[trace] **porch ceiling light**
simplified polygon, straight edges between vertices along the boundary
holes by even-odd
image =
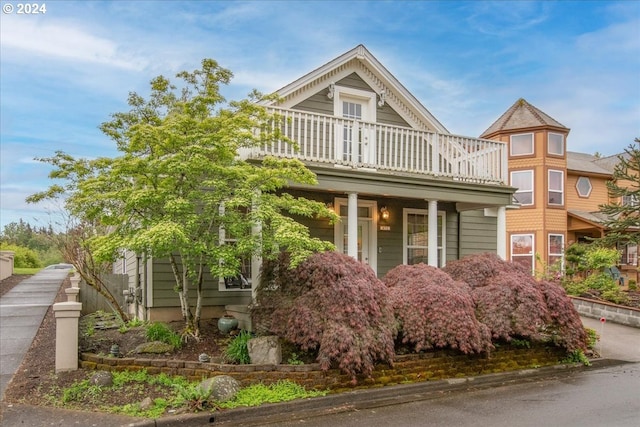
[[[382,206],[380,210],[382,220],[388,220],[390,217],[390,213],[387,208],[386,206]]]

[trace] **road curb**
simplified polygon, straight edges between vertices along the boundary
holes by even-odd
[[[370,389],[357,390],[326,396],[288,402],[197,414],[185,414],[127,424],[126,427],[163,427],[192,426],[230,426],[234,425],[255,426],[288,421],[298,418],[307,418],[322,415],[394,405],[432,399],[457,391],[486,389],[517,382],[530,381],[587,370],[604,368],[629,363],[624,361],[611,359],[593,359],[590,367],[579,364],[561,365],[471,377],[429,381]]]

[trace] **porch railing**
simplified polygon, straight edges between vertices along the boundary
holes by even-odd
[[[270,155],[278,157],[295,158],[308,162],[347,167],[446,177],[456,180],[493,184],[507,183],[507,160],[506,145],[495,141],[416,130],[409,128],[376,123],[372,123],[301,111],[269,108],[276,116],[276,120],[272,123],[273,129],[281,132],[283,138],[277,142],[265,144],[251,151],[252,158]]]

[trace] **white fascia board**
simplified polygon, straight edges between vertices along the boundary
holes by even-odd
[[[319,79],[326,74],[339,67],[355,59],[362,61],[373,74],[398,95],[402,97],[407,104],[414,110],[416,114],[425,118],[425,121],[434,126],[438,132],[447,134],[451,133],[390,73],[363,45],[359,45],[349,51],[298,79],[286,86],[276,91],[281,98],[285,98],[294,92],[305,86]],[[280,105],[284,108],[289,108],[310,95],[306,93],[288,99]],[[334,75],[331,81],[337,81],[345,77],[353,72],[357,72],[357,68],[353,67],[349,67]],[[359,74],[361,78],[371,84],[370,80]],[[272,102],[267,102],[262,105],[272,105]],[[321,84],[326,84],[323,80]]]

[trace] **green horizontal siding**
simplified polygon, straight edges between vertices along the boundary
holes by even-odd
[[[487,252],[496,252],[497,248],[497,218],[485,216],[483,208],[478,210],[465,211],[460,213],[460,221],[459,256],[462,257],[476,253]]]
[[[168,259],[153,259],[153,273],[151,278],[153,289],[153,296],[150,307],[179,307],[180,303],[178,295],[174,289],[176,284],[171,267]],[[232,304],[248,304],[251,300],[251,291],[218,291],[218,278],[214,279],[207,271],[204,278],[203,291],[203,306],[222,306]],[[195,304],[196,291],[192,288],[189,294]]]

